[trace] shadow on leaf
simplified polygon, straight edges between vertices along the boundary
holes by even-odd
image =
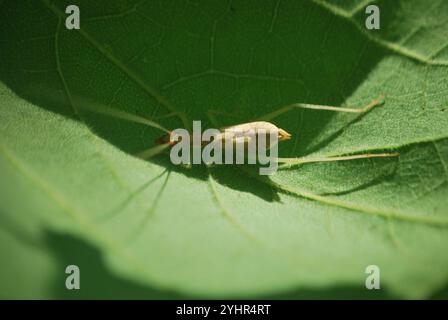
[[[74,236],[61,234],[47,231],[47,242],[48,246],[60,263],[60,272],[53,280],[52,286],[55,298],[64,299],[206,299],[211,298],[206,296],[194,296],[181,294],[174,291],[159,289],[135,282],[123,279],[117,276],[108,269],[99,251],[86,242]],[[367,290],[362,287],[339,286],[320,289],[304,289],[288,291],[281,293],[264,295],[242,296],[237,295],[220,297],[234,299],[242,298],[259,299],[392,299],[396,298],[388,293],[386,289],[376,290]],[[80,290],[67,290],[64,283],[68,275],[63,272],[68,265],[77,265],[80,270]],[[442,293],[435,296],[443,297]]]

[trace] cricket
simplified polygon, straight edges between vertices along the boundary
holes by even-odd
[[[280,108],[253,121],[226,127],[219,129],[207,129],[214,130],[212,134],[208,134],[204,140],[200,131],[189,132],[184,129],[178,129],[171,131],[154,121],[147,118],[111,108],[106,108],[102,107],[95,109],[89,109],[90,111],[112,117],[124,120],[142,124],[155,128],[164,132],[164,135],[155,140],[156,145],[136,155],[141,158],[147,159],[163,152],[170,147],[177,147],[181,141],[184,145],[190,146],[192,141],[195,142],[199,141],[199,146],[216,145],[222,145],[226,148],[239,146],[243,149],[247,149],[251,141],[257,133],[261,131],[271,135],[276,135],[275,144],[269,142],[265,145],[266,150],[271,149],[278,142],[286,141],[291,139],[292,135],[285,130],[276,126],[270,121],[283,114],[298,109],[310,109],[317,110],[360,114],[369,112],[371,109],[384,103],[386,97],[382,94],[374,99],[366,106],[362,108],[354,108],[298,103],[291,104]],[[351,155],[333,156],[311,157],[307,156],[294,158],[278,158],[270,159],[283,166],[289,166],[315,162],[343,161],[370,158],[398,157],[400,153],[394,152],[389,153],[370,153]],[[215,111],[210,111],[206,114],[211,122],[218,127],[216,119],[214,116]],[[201,163],[194,160],[194,164]],[[180,135],[179,130],[185,133]],[[186,160],[189,160],[189,152]]]

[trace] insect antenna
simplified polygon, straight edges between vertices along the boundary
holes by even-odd
[[[132,122],[143,124],[163,131],[169,134],[171,132],[160,124],[154,121],[141,116],[136,115],[123,111],[111,108],[106,107],[96,104],[95,107],[81,107],[84,109],[91,112],[100,114],[120,119]]]
[[[136,156],[142,159],[148,159],[156,155],[161,153],[171,145],[170,143],[164,143],[166,144],[161,144],[154,147],[152,147],[141,152],[137,154],[136,155]]]

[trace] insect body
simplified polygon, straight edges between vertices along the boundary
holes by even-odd
[[[308,109],[353,113],[366,113],[374,107],[384,103],[384,96],[380,95],[377,99],[375,99],[364,108],[352,108],[296,103],[283,107],[260,118],[260,121],[249,122],[219,129],[214,129],[213,139],[208,139],[204,141],[201,138],[201,132],[196,132],[193,128],[193,132],[185,136],[191,141],[200,140],[202,146],[215,143],[237,145],[242,144],[246,147],[259,131],[263,131],[268,134],[274,134],[276,137],[276,141],[283,141],[291,139],[291,134],[268,121],[282,114],[299,108]],[[168,147],[177,145],[181,140],[176,130],[172,131],[168,130],[159,124],[151,120],[124,112],[108,108],[98,108],[91,111],[122,119],[147,125],[165,131],[165,135],[156,140],[158,146],[148,149],[140,154],[143,158],[147,158],[159,153]],[[400,155],[397,153],[371,153],[367,154],[349,155],[323,157],[276,158],[277,162],[289,165],[316,162],[338,161],[382,157],[394,157]],[[275,145],[267,143],[266,148],[271,148]],[[210,120],[213,122],[214,118],[209,115]]]
[[[213,136],[213,142],[221,141],[223,143],[230,140],[235,144],[243,143],[248,144],[258,133],[264,133],[268,135],[272,133],[276,135],[278,141],[282,141],[291,139],[291,134],[269,122],[265,121],[256,121],[223,128]],[[174,131],[155,140],[157,144],[168,144],[172,146],[178,143],[180,140]],[[194,135],[198,135],[201,133],[194,132],[190,137],[192,142]],[[208,144],[210,141],[204,141],[202,145]],[[271,148],[273,145],[269,145]]]

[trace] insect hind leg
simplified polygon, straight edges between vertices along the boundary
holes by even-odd
[[[400,154],[394,151],[393,153],[379,153],[375,154],[367,153],[369,154],[349,155],[345,156],[311,157],[289,158],[278,158],[276,162],[284,164],[283,166],[289,167],[293,165],[299,165],[307,163],[324,162],[341,161],[361,159],[371,158],[375,158],[396,157]]]
[[[270,113],[263,115],[255,120],[261,120],[268,121],[273,119],[283,114],[296,109],[305,109],[320,110],[340,112],[361,114],[366,113],[375,107],[380,105],[384,103],[385,96],[382,94],[376,98],[372,100],[369,104],[362,108],[340,107],[324,105],[318,105],[302,103],[296,103],[292,104],[282,107],[277,110]]]

